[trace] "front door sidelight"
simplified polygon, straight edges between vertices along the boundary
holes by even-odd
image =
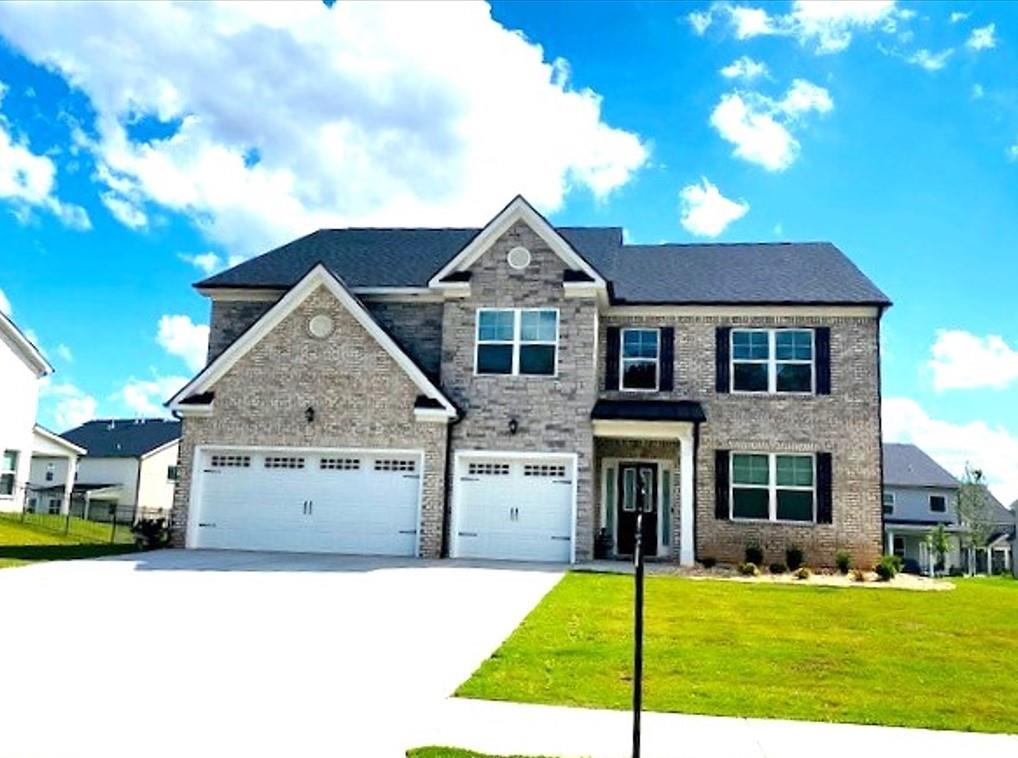
[[[619,464],[618,471],[617,516],[617,541],[616,552],[620,555],[632,555],[635,542],[636,516],[639,511],[643,511],[643,543],[644,555],[655,556],[657,552],[658,534],[657,465],[650,463]]]

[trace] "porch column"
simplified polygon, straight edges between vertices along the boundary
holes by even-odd
[[[693,447],[693,434],[691,430],[680,437],[680,540],[679,563],[685,566],[691,566],[695,563],[694,528],[694,493],[695,463]]]

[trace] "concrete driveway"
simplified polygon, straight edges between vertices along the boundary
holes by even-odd
[[[489,655],[561,576],[561,567],[272,554],[165,551],[138,556],[36,565],[0,572],[0,757],[65,756],[397,756],[426,726],[436,707]]]

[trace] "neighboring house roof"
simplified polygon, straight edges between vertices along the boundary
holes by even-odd
[[[956,479],[919,448],[913,444],[891,443],[883,443],[883,477],[885,485],[946,488],[957,489],[959,485]]]
[[[87,448],[87,458],[120,457],[142,457],[180,438],[180,421],[163,419],[100,419],[88,422],[76,428],[63,433],[63,437],[75,444]]]
[[[0,313],[0,340],[10,345],[11,348],[29,368],[33,370],[39,378],[52,374],[54,370],[52,366],[39,350],[6,314]]]
[[[1013,525],[1015,522],[1015,515],[1013,511],[1002,504],[985,485],[979,485],[983,491],[989,506],[990,514],[993,523],[1005,525]]]
[[[612,287],[614,301],[630,303],[770,303],[890,305],[889,299],[833,244],[825,242],[781,243],[624,245],[621,227],[554,227],[554,231]],[[485,228],[356,228],[319,230],[195,284],[200,289],[233,288],[289,289],[319,261],[350,288],[397,287],[427,287],[430,280],[517,205],[531,207],[518,197]]]
[[[37,424],[34,428],[34,432],[37,438],[33,446],[33,455],[52,455],[51,451],[54,447],[65,454],[78,455],[85,455],[88,450]]]

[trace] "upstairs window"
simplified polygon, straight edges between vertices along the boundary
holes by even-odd
[[[885,492],[883,494],[882,506],[884,515],[892,515],[894,511],[895,501],[895,493]]]
[[[176,481],[178,478],[178,467],[174,465],[167,467],[167,481]]]
[[[479,309],[477,317],[475,372],[479,375],[555,375],[557,366],[558,326],[558,311],[553,309]]]
[[[12,450],[5,450],[0,461],[0,496],[13,496],[18,463],[19,452]]]
[[[946,500],[944,496],[940,495],[929,495],[929,507],[931,512],[938,513],[942,513],[946,512]]]
[[[814,345],[814,334],[812,330],[798,329],[733,329],[731,333],[731,372],[732,390],[736,392],[769,393],[813,393],[815,384]]]
[[[620,388],[624,390],[653,391],[659,389],[660,330],[656,329],[621,329],[620,371]]]

